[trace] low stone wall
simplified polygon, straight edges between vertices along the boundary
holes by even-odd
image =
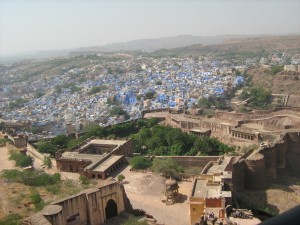
[[[162,159],[166,158],[170,158],[177,162],[180,165],[184,167],[199,167],[203,168],[211,161],[216,161],[223,156],[156,156],[156,158],[160,158]]]

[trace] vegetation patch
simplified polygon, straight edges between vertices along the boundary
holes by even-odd
[[[41,141],[36,144],[37,149],[42,153],[48,153],[54,155],[57,151],[61,149],[63,150],[70,149],[76,146],[85,140],[93,136],[103,138],[111,137],[112,138],[118,137],[119,138],[124,138],[129,137],[133,134],[138,133],[141,128],[151,127],[157,124],[158,122],[157,118],[153,118],[148,120],[146,119],[141,119],[114,125],[113,126],[103,127],[98,126],[98,125],[90,127],[85,135],[77,139],[74,137],[68,137],[65,135],[59,135],[49,141]]]
[[[20,224],[22,218],[20,214],[16,213],[11,213],[7,215],[2,219],[0,221],[0,225],[15,225]]]
[[[155,158],[151,167],[151,170],[155,173],[160,174],[166,177],[171,177],[176,179],[179,178],[178,175],[181,172],[183,172],[183,168],[177,164],[177,162],[171,159],[161,159]]]
[[[102,86],[98,86],[92,87],[92,88],[88,93],[88,95],[96,94],[97,93],[108,89],[109,88],[105,85],[100,85]]]
[[[142,156],[138,156],[136,157],[135,157],[130,160],[130,165],[131,163],[132,168],[137,169],[147,169],[152,166],[152,161],[148,158],[146,158]]]
[[[10,182],[13,182],[22,183],[29,186],[43,186],[52,185],[61,182],[61,177],[59,173],[56,173],[52,175],[39,171],[21,171],[13,169],[11,170],[3,170],[1,173],[1,177],[5,179]]]
[[[142,128],[139,133],[131,136],[133,141],[133,151],[143,155],[147,154],[154,155],[177,156],[181,156],[185,155],[189,156],[202,155],[222,155],[229,152],[232,152],[234,149],[222,143],[215,138],[211,138],[207,137],[200,138],[194,135],[183,132],[179,129],[175,128],[158,125],[150,128]]]
[[[15,161],[15,166],[22,167],[27,167],[32,165],[33,163],[33,158],[31,156],[25,155],[16,150],[10,150],[9,155],[10,153],[9,160],[11,160]]]
[[[249,106],[254,108],[257,109],[267,109],[270,105],[271,95],[271,91],[269,91],[263,88],[264,87],[255,86],[251,86],[253,87],[248,87],[244,88],[239,98],[243,100],[247,100]]]

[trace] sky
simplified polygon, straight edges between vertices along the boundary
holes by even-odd
[[[209,36],[229,34],[249,35],[270,34],[300,34],[300,0],[0,0],[0,56],[17,55],[25,52],[67,49],[92,46],[98,46],[116,42],[120,42],[141,39],[175,36],[184,34],[189,35]]]

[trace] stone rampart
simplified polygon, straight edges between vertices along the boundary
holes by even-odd
[[[265,187],[271,180],[276,179],[277,171],[278,168],[286,168],[296,175],[300,175],[300,167],[299,163],[300,159],[300,129],[299,131],[289,132],[278,137],[272,143],[268,142],[262,143],[260,147],[249,154],[249,153],[237,160],[233,164],[233,181],[235,189],[237,190],[241,188],[260,189]]]
[[[111,182],[94,190],[92,190],[66,198],[57,201],[52,203],[39,212],[30,217],[26,222],[31,225],[55,225],[78,224],[100,225],[110,218],[118,215],[122,212],[130,209],[130,203],[122,186],[117,182]]]
[[[223,156],[156,156],[156,158],[160,158],[162,159],[166,158],[170,158],[177,162],[180,165],[184,167],[199,167],[203,168],[211,161],[216,161],[222,157]]]

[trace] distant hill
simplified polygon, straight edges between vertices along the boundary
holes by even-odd
[[[170,49],[162,49],[158,50],[153,53],[155,55],[171,55],[173,54],[181,56],[188,55],[198,55],[210,53],[237,53],[252,52],[256,52],[264,50],[268,51],[279,50],[287,51],[288,50],[300,50],[300,35],[290,35],[288,36],[270,36],[254,37],[226,38],[220,43],[209,45],[196,45],[181,47]]]
[[[226,39],[231,38],[246,37],[250,36],[227,35],[217,36],[210,36],[212,37],[204,36],[182,35],[177,36],[152,39],[143,39],[130,41],[126,42],[122,42],[114,43],[102,46],[87,47],[76,49],[75,52],[105,52],[128,51],[154,51],[160,49],[169,49],[187,46],[198,44],[199,45],[211,45],[221,43]]]

